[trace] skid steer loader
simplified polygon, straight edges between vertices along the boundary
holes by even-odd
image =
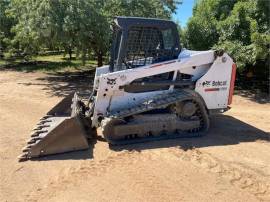
[[[19,159],[21,161],[40,156],[84,149],[88,148],[88,139],[94,138],[95,130],[100,127],[103,138],[111,145],[127,144],[171,138],[200,136],[206,133],[209,127],[209,115],[216,112],[225,112],[232,101],[236,69],[234,62],[227,54],[220,51],[192,51],[181,48],[177,28],[174,22],[166,20],[129,17],[116,17],[113,28],[115,39],[112,45],[110,65],[100,67],[96,69],[93,90],[87,102],[83,102],[76,93],[65,98],[42,118],[34,130],[28,143]]]

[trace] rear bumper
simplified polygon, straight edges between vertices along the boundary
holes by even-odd
[[[231,109],[232,108],[228,106],[227,108],[213,109],[208,110],[209,115],[211,115],[220,114],[225,112]]]

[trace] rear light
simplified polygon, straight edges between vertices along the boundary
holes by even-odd
[[[233,62],[231,76],[230,84],[229,95],[228,100],[228,104],[229,106],[232,102],[232,98],[234,91],[235,82],[236,74],[236,64],[234,63]]]

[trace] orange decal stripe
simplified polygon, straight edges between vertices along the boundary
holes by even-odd
[[[205,92],[214,91],[219,91],[219,88],[207,88],[206,87]]]
[[[236,76],[236,64],[234,63],[233,62],[231,76],[230,87],[229,91],[228,104],[229,106],[232,102],[232,98],[234,91],[235,82]]]

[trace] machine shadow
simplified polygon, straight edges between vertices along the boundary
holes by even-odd
[[[205,147],[218,146],[235,145],[244,142],[266,141],[270,143],[270,136],[269,132],[266,132],[250,125],[239,120],[231,116],[225,115],[216,115],[211,117],[211,125],[209,131],[206,136],[193,138],[181,138],[164,140],[142,143],[128,145],[116,146],[111,146],[110,148],[115,151],[128,150],[133,150],[140,151],[150,149],[160,148],[179,147],[185,151],[194,148],[201,148]]]
[[[270,95],[268,93],[256,92],[253,90],[236,90],[235,93],[236,95],[240,95],[240,96],[245,98],[251,101],[261,104],[269,104],[270,102]]]
[[[39,82],[19,83],[18,84],[29,86],[32,85],[44,86],[42,89],[52,96],[64,97],[74,92],[78,92],[80,96],[88,96],[91,92],[93,84],[95,73],[95,69],[91,69],[89,70],[73,72],[59,72],[47,73],[45,77],[42,77],[35,79]]]

